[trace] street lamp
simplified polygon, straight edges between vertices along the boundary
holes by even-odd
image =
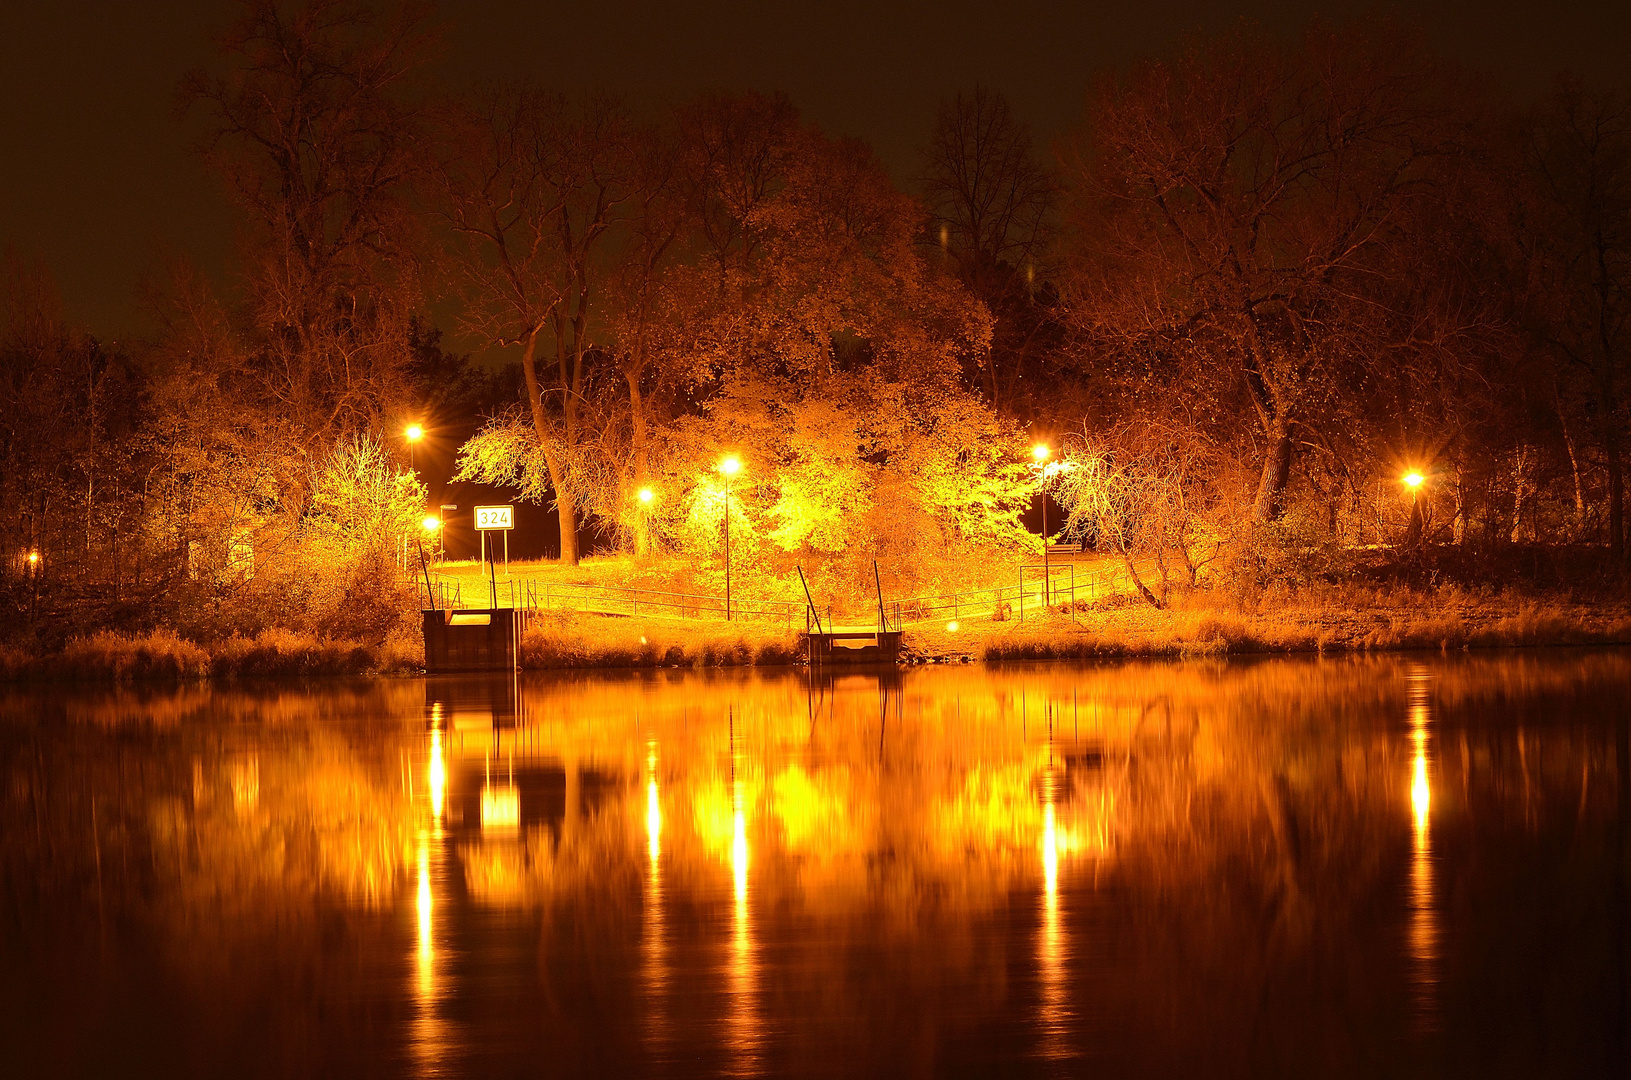
[[[635,516],[636,532],[636,557],[645,557],[651,550],[650,528],[651,508],[655,498],[655,491],[650,486],[641,486],[634,495],[638,504]]]
[[[726,477],[724,507],[725,590],[725,612],[727,620],[731,622],[730,555],[729,503],[731,488],[731,480],[741,471],[741,461],[734,455],[728,455],[720,461],[719,470]]]
[[[404,433],[408,445],[410,461],[410,471],[414,470],[413,450],[416,443],[424,437],[424,428],[419,424],[415,423],[408,426]]]
[[[1401,481],[1411,493],[1412,507],[1406,542],[1408,546],[1413,546],[1420,541],[1423,531],[1423,523],[1419,501],[1419,492],[1426,478],[1420,472],[1412,468],[1401,477]]]
[[[1046,479],[1048,474],[1044,464],[1051,453],[1051,449],[1046,443],[1039,443],[1032,447],[1032,456],[1041,470],[1042,486],[1041,512],[1042,516],[1042,537],[1044,561],[1044,607],[1048,607],[1051,578],[1050,574],[1049,551],[1046,510],[1047,506],[1047,498]]]

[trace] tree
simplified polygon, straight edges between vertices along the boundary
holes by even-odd
[[[618,103],[597,99],[577,102],[532,89],[499,88],[477,94],[452,114],[449,141],[440,167],[442,210],[458,241],[454,249],[470,327],[495,345],[520,346],[530,418],[560,516],[562,561],[576,564],[581,508],[592,496],[590,456],[597,431],[585,421],[609,356],[611,321],[602,306],[625,242],[629,205],[642,206],[642,181],[661,179],[662,169],[642,169],[641,134]],[[553,363],[540,364],[540,347],[552,347]],[[636,242],[636,258],[660,259]],[[644,360],[633,362],[636,394]],[[635,285],[631,298],[642,301],[647,293]]]
[[[930,213],[929,228],[957,277],[990,311],[994,319],[992,346],[978,358],[977,382],[994,408],[1010,408],[1026,373],[1042,335],[1048,312],[1038,298],[1037,273],[1049,254],[1058,185],[1051,171],[1035,158],[1029,129],[1014,118],[1007,99],[979,86],[941,101],[929,142],[920,152],[924,171],[919,180]]]
[[[1581,396],[1588,405],[1588,422],[1596,435],[1607,475],[1609,544],[1617,559],[1625,556],[1624,474],[1623,451],[1626,416],[1621,385],[1631,349],[1631,104],[1624,95],[1564,81],[1536,117],[1532,130],[1531,158],[1544,198],[1544,213],[1537,225],[1545,247],[1544,265],[1551,300],[1542,335],[1584,377]]]
[[[1092,102],[1088,133],[1071,167],[1077,215],[1072,306],[1075,322],[1102,351],[1133,357],[1171,385],[1195,387],[1197,401],[1240,402],[1255,419],[1263,457],[1251,517],[1261,524],[1281,515],[1296,446],[1389,346],[1395,325],[1371,298],[1378,262],[1394,259],[1407,209],[1430,190],[1434,163],[1450,142],[1432,95],[1433,72],[1410,42],[1385,29],[1310,30],[1294,49],[1244,31],[1192,48],[1175,61],[1142,63],[1123,79],[1102,82]]]
[[[1070,535],[1089,538],[1118,555],[1139,595],[1158,610],[1168,603],[1171,575],[1169,560],[1180,561],[1188,586],[1196,585],[1200,569],[1217,556],[1224,536],[1217,518],[1216,482],[1220,471],[1216,448],[1200,433],[1183,425],[1145,422],[1127,426],[1106,436],[1085,435],[1067,440],[1060,461],[1045,468],[1056,471],[1055,496],[1069,514],[1064,530]],[[1151,562],[1159,578],[1153,589],[1144,577]],[[1146,562],[1146,572],[1140,572],[1138,562]]]
[[[305,448],[323,448],[342,434],[380,427],[400,397],[417,278],[410,188],[420,137],[420,117],[406,99],[407,84],[434,41],[423,7],[404,3],[387,14],[357,0],[311,0],[288,12],[272,0],[247,0],[243,16],[216,39],[233,64],[223,78],[194,72],[181,84],[181,110],[203,109],[211,125],[201,147],[246,215],[245,260],[250,322],[254,329],[254,370],[268,405],[291,418]]]
[[[116,599],[132,577],[126,563],[130,552],[139,550],[139,495],[150,458],[143,430],[148,411],[147,388],[141,372],[123,350],[109,349],[68,325],[51,278],[41,262],[7,250],[0,285],[0,514],[8,546],[0,560],[0,600],[35,610],[40,586],[47,587],[47,602]]]

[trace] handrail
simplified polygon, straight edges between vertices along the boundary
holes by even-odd
[[[627,586],[578,582],[550,582],[534,578],[511,579],[507,584],[510,606],[531,610],[557,609],[591,611],[607,614],[672,616],[674,612],[681,618],[724,616],[723,597],[702,594],[640,589]],[[791,601],[731,598],[730,608],[733,616],[783,621],[790,626],[802,610],[802,606]],[[435,583],[443,607],[464,607],[461,583],[442,580]]]

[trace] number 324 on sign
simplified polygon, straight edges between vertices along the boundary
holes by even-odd
[[[475,529],[480,530],[508,530],[514,528],[514,507],[510,505],[502,506],[478,506],[474,508],[475,516]]]

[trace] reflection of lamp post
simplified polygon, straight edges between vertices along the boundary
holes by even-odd
[[[721,472],[726,478],[724,508],[725,593],[725,612],[727,621],[731,621],[730,582],[730,549],[729,502],[731,487],[731,479],[741,470],[741,463],[735,455],[729,455],[722,460],[719,467]]]
[[[1033,457],[1041,469],[1042,485],[1041,511],[1042,515],[1042,537],[1044,561],[1044,607],[1048,607],[1050,578],[1049,565],[1049,551],[1046,510],[1047,499],[1045,463],[1051,452],[1049,445],[1039,443],[1032,448]]]
[[[1402,476],[1401,481],[1411,493],[1412,505],[1410,520],[1407,532],[1407,546],[1413,546],[1421,540],[1423,531],[1423,523],[1419,500],[1419,492],[1425,478],[1418,470],[1410,470]]]

